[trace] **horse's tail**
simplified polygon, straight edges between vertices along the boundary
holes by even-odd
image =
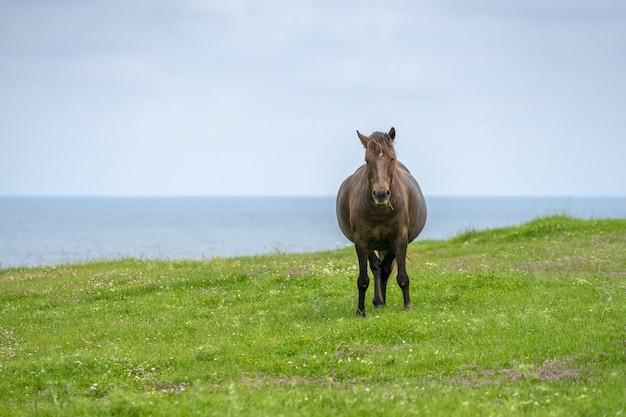
[[[390,277],[394,275],[397,269],[397,264],[395,259],[392,261],[391,270],[389,274]],[[385,252],[383,251],[378,251],[378,257],[382,263],[382,260],[383,262],[385,256]]]
[[[406,263],[409,264],[414,264],[414,262],[416,258],[414,253],[408,250],[407,249],[406,256]],[[392,267],[389,277],[393,276],[396,272],[397,268],[397,262],[395,258],[392,263]],[[378,251],[378,258],[382,261],[384,258],[384,251]]]
[[[392,263],[392,269],[391,267],[390,277],[394,276],[396,274],[397,270],[397,261],[394,259]]]
[[[416,258],[415,254],[411,251],[407,249],[406,256],[406,260],[407,264],[414,264]]]

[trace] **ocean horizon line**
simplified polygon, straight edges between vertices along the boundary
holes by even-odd
[[[283,199],[288,198],[335,198],[337,194],[313,194],[309,195],[305,194],[289,195],[252,195],[241,194],[225,195],[193,194],[84,194],[0,194],[0,198],[269,198]],[[515,198],[527,199],[542,198],[557,198],[561,199],[574,198],[626,198],[626,194],[600,194],[596,195],[584,194],[577,195],[563,194],[546,194],[526,195],[522,194],[498,195],[482,194],[478,195],[448,194],[430,194],[424,193],[426,198]]]
[[[313,252],[326,250],[349,244],[337,225],[334,196],[83,196],[0,196],[0,264],[2,268],[9,266],[33,266],[58,263],[67,260],[67,254],[75,254],[76,259],[120,255],[154,257],[161,256],[190,259],[255,255],[273,252],[277,248],[284,252]],[[535,218],[557,215],[581,218],[626,218],[626,196],[612,197],[508,196],[427,196],[428,216],[425,228],[417,239],[446,239],[464,231],[518,225]]]

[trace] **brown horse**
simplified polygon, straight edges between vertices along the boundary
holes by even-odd
[[[409,292],[409,279],[406,269],[406,259],[407,245],[417,237],[424,227],[426,219],[426,205],[420,187],[407,168],[397,160],[393,144],[396,130],[392,127],[389,133],[374,132],[369,138],[356,131],[365,149],[365,163],[343,182],[338,192],[336,207],[339,226],[345,236],[354,243],[359,262],[359,274],[357,283],[359,294],[357,316],[365,316],[364,300],[369,281],[367,266],[368,261],[374,277],[374,293],[373,304],[377,307],[385,307],[387,283],[395,261],[397,265],[397,282],[402,291],[405,310],[412,307]]]

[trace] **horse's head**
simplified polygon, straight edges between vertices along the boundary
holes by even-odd
[[[392,127],[388,133],[375,132],[369,136],[362,135],[357,129],[357,133],[366,151],[365,156],[366,166],[366,170],[371,191],[372,197],[376,205],[383,206],[390,206],[391,189],[397,162],[393,143],[395,136],[395,129]]]

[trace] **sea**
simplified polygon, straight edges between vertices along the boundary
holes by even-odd
[[[351,245],[337,227],[334,197],[0,197],[0,268],[48,266],[71,263],[127,258],[176,260],[247,256],[271,253],[297,253],[334,250]],[[609,218],[626,218],[626,197],[455,197],[427,196],[428,216],[425,228],[418,239],[447,239],[466,231],[518,225],[539,217],[554,215],[565,215],[586,219]]]

